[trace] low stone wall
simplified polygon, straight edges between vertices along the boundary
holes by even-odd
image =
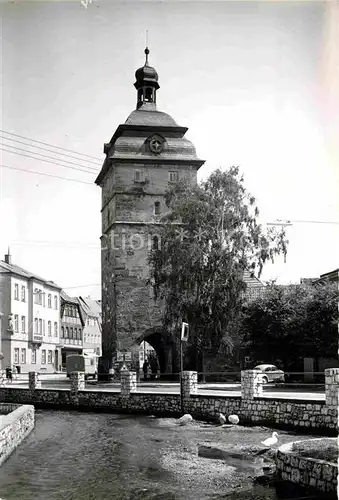
[[[6,404],[0,404],[0,413],[2,414],[0,418],[0,465],[5,461],[23,440],[30,433],[34,427],[34,419],[35,413],[34,406],[28,405],[9,404],[5,403]]]
[[[320,491],[331,493],[337,491],[338,466],[329,462],[322,460],[299,456],[297,452],[292,452],[293,445],[297,443],[302,443],[302,441],[298,441],[283,445],[279,448],[275,459],[278,476],[285,480],[298,484],[302,486],[313,487]]]
[[[242,401],[242,412],[244,417],[252,421],[260,424],[268,421],[274,424],[288,426],[292,426],[296,428],[315,429],[327,428],[335,431],[337,427],[337,411],[333,408],[329,407],[322,401],[293,400],[266,398],[256,398],[255,400]]]
[[[314,401],[289,401],[285,399],[280,399],[257,398],[253,400],[244,400],[240,396],[228,397],[194,394],[186,395],[182,409],[180,395],[172,394],[137,392],[126,393],[97,391],[93,389],[73,391],[66,389],[36,389],[32,391],[27,388],[0,388],[0,400],[10,403],[33,404],[36,408],[78,409],[84,411],[103,411],[112,412],[153,414],[159,416],[169,416],[180,417],[184,413],[190,413],[195,419],[208,420],[216,420],[220,412],[226,415],[235,414],[239,416],[241,423],[277,427],[306,429],[323,434],[335,435],[336,430],[336,418],[333,410],[328,408],[324,402]]]

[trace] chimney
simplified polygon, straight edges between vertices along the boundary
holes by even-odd
[[[5,254],[5,263],[10,264],[11,264],[11,256],[9,246],[8,248],[8,252],[9,253]]]

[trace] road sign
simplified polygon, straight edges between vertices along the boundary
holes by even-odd
[[[183,341],[187,341],[188,339],[189,330],[189,326],[188,323],[183,322],[182,325],[181,336],[181,340]]]
[[[117,361],[120,362],[127,361],[131,361],[132,359],[132,353],[130,352],[119,352],[118,350],[117,355]]]

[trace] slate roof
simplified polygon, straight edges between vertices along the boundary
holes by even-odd
[[[178,125],[173,118],[169,115],[161,111],[158,111],[155,106],[151,107],[144,104],[141,108],[133,111],[129,116],[125,122],[125,124],[139,126],[169,127],[178,127]]]
[[[52,288],[60,290],[62,288],[52,281],[43,278],[37,275],[26,270],[15,264],[9,264],[4,261],[0,261],[0,273],[11,273],[23,278],[30,280],[33,279],[42,283]]]

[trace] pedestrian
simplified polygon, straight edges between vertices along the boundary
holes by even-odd
[[[147,377],[149,364],[147,360],[147,358],[144,362],[143,367],[144,376],[144,380],[147,380]]]

